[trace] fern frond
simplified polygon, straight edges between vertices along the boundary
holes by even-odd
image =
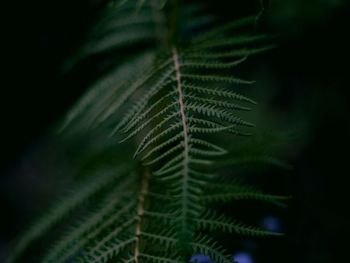
[[[176,142],[182,138],[182,133],[178,134],[173,137],[172,137],[161,143],[156,146],[149,151],[148,152],[148,153],[143,156],[143,160],[156,153],[157,152],[161,151],[172,144]]]
[[[197,58],[208,59],[230,58],[237,57],[248,57],[248,56],[257,54],[262,53],[271,49],[276,48],[276,45],[267,45],[262,47],[254,48],[246,48],[236,49],[231,51],[221,52],[220,51],[216,52],[201,51],[197,52],[191,52],[186,55],[190,58],[197,59]]]
[[[177,240],[173,235],[169,235],[169,233],[165,231],[162,232],[158,234],[143,232],[140,234],[147,240],[149,240],[149,242],[155,242],[162,245],[165,250],[169,250],[174,249],[176,248]]]
[[[250,108],[233,103],[228,102],[220,100],[203,98],[196,96],[189,95],[185,95],[185,99],[196,102],[206,104],[208,104],[223,108],[230,109],[245,111],[249,111],[252,109]]]
[[[221,152],[222,154],[226,154],[227,152],[226,150],[216,145],[206,141],[200,139],[190,138],[190,142],[195,145],[198,145],[203,146],[211,150],[213,150],[217,152]]]
[[[198,201],[198,196],[202,192],[201,187],[207,178],[200,172],[196,173],[198,166],[211,164],[211,160],[198,158],[199,157],[210,158],[223,154],[225,150],[204,140],[197,138],[199,134],[215,133],[229,131],[237,135],[247,135],[238,128],[244,126],[250,127],[254,125],[242,119],[233,113],[232,110],[248,110],[247,107],[219,100],[203,98],[199,94],[210,94],[227,98],[232,98],[246,102],[254,103],[254,101],[234,92],[217,89],[209,89],[205,87],[210,82],[219,82],[235,84],[252,84],[253,82],[230,76],[199,74],[196,68],[228,68],[244,62],[245,58],[240,59],[231,63],[217,62],[209,64],[202,60],[186,60],[186,51],[180,52],[174,46],[171,56],[173,67],[165,69],[162,74],[164,77],[161,83],[156,75],[150,77],[149,88],[145,98],[141,99],[128,113],[115,130],[122,128],[124,132],[129,132],[123,141],[127,140],[147,129],[143,134],[134,156],[144,154],[143,160],[153,157],[145,164],[152,165],[162,162],[161,167],[153,173],[162,180],[170,183],[172,187],[172,195],[179,198],[173,202],[173,208],[176,212],[179,219],[174,222],[180,242],[185,250],[189,248],[188,241],[194,233],[194,226],[191,220],[199,216],[202,206]],[[187,85],[185,80],[200,81],[204,87]],[[203,147],[194,147],[191,143],[200,143]],[[242,37],[237,43],[249,41]],[[150,105],[151,98],[159,97]],[[159,150],[164,150],[160,155],[155,155]],[[216,118],[216,121],[208,120],[208,118]],[[197,46],[201,48],[204,42]],[[178,145],[171,145],[178,141]],[[218,119],[222,123],[216,123]],[[188,74],[186,68],[189,68]]]
[[[231,262],[231,256],[226,254],[228,253],[221,247],[221,246],[216,243],[218,242],[213,241],[209,238],[204,236],[198,236],[195,241],[195,242],[192,243],[192,247],[193,251],[198,253],[199,252],[207,256],[212,260],[219,263],[227,263]]]
[[[214,61],[190,60],[184,62],[182,66],[184,67],[195,68],[214,69],[225,69],[235,67],[239,65],[244,62],[247,58],[246,57],[242,57],[244,58],[231,62],[226,62]]]
[[[123,93],[119,95],[118,99],[114,101],[109,105],[107,109],[104,110],[98,120],[99,122],[103,122],[106,120],[119,109],[119,107],[127,101],[139,88],[143,86],[160,70],[167,67],[169,63],[168,61],[164,62],[164,63],[153,68],[146,74],[141,78],[139,78],[136,82],[132,82],[130,81],[126,84],[128,87]],[[130,82],[132,83],[130,86]]]
[[[28,248],[31,244],[44,235],[52,228],[56,225],[66,217],[76,208],[80,206],[89,199],[90,199],[97,193],[112,183],[118,178],[115,173],[109,173],[103,174],[96,178],[94,177],[88,182],[80,187],[78,191],[75,191],[48,211],[45,216],[41,217],[27,232],[23,234],[21,238],[16,242],[16,245],[7,261],[9,263],[15,262]]]
[[[129,148],[135,148],[134,158],[142,159],[143,165],[133,164],[136,172],[121,172],[113,167],[105,178],[100,170],[93,182],[59,205],[31,229],[18,244],[9,263],[13,263],[38,239],[87,200],[101,193],[89,207],[89,212],[83,211],[81,218],[69,220],[74,223],[65,234],[54,239],[47,253],[37,261],[44,263],[82,262],[87,263],[138,262],[164,263],[187,262],[191,254],[202,253],[218,263],[229,263],[231,259],[222,247],[207,234],[197,235],[204,231],[218,231],[256,236],[277,235],[256,227],[251,227],[209,210],[208,205],[214,202],[224,203],[232,200],[251,199],[277,203],[286,197],[270,195],[236,182],[222,184],[217,182],[219,178],[217,167],[227,167],[235,161],[239,162],[239,156],[234,156],[234,160],[226,159],[227,164],[217,162],[219,156],[228,155],[228,151],[215,143],[216,134],[231,136],[228,140],[236,142],[248,135],[254,124],[245,119],[243,112],[252,110],[256,102],[241,93],[236,89],[256,82],[240,78],[234,71],[251,56],[273,47],[265,42],[271,38],[265,35],[247,34],[244,29],[254,24],[257,17],[253,16],[216,27],[188,41],[169,43],[159,52],[148,52],[123,64],[115,71],[95,84],[69,114],[60,130],[67,137],[78,132],[106,131],[109,135],[107,143],[117,141],[122,143],[130,140]],[[104,14],[104,19],[92,30],[91,40],[78,55],[78,59],[99,53],[105,53],[133,43],[156,42],[160,19],[159,14],[165,2],[138,0],[133,1],[121,0],[117,6],[110,5]],[[212,20],[211,16],[203,16],[189,24],[190,28]],[[192,14],[199,10],[195,8],[184,13]],[[165,41],[171,42],[172,35]]]
[[[127,248],[131,245],[136,241],[135,238],[129,238],[131,239],[123,240],[115,239],[109,243],[107,244],[102,245],[99,249],[99,250],[91,252],[88,254],[84,255],[84,261],[94,263],[104,263],[111,259],[116,255]]]
[[[183,146],[182,144],[178,144],[178,145],[174,147],[169,149],[159,156],[153,159],[143,163],[146,165],[151,165],[160,161],[164,159],[165,158],[166,158],[170,155],[171,155],[182,148],[183,148]]]
[[[84,131],[88,131],[92,127],[96,126],[96,122],[104,112],[106,112],[113,103],[118,102],[114,109],[118,109],[119,105],[123,103],[125,99],[120,97],[120,94],[126,94],[125,96],[127,97],[126,87],[129,87],[129,84],[134,75],[144,71],[144,68],[151,66],[153,59],[153,54],[148,52],[131,59],[128,62],[121,65],[115,69],[109,74],[97,81],[69,112],[59,128],[59,133],[70,133],[75,130]]]
[[[156,140],[154,136],[162,127],[163,126],[167,123],[172,120],[176,117],[177,113],[171,113],[173,114],[168,114],[165,118],[150,131],[148,133],[144,138],[135,154],[135,155],[143,150],[140,150],[148,146],[149,145],[145,146],[147,141],[151,139],[153,137],[154,142]],[[173,108],[176,106],[176,102],[168,106],[161,111],[157,113],[150,118],[145,122],[138,127],[125,138],[120,142],[122,142],[127,140],[139,133],[141,131],[153,121],[161,117],[167,113]],[[172,128],[167,131],[170,132],[178,127],[175,126],[178,124],[174,123]],[[128,126],[127,130],[131,129]]]
[[[168,257],[163,257],[157,256],[141,253],[140,256],[143,259],[149,262],[160,263],[177,263],[181,260],[180,259],[179,257],[172,259],[171,259]]]
[[[223,215],[218,215],[213,211],[208,212],[199,219],[195,219],[195,223],[197,224],[199,229],[207,230],[211,231],[215,231],[219,230],[223,232],[241,234],[241,235],[258,236],[281,235],[280,233],[270,232],[257,227],[247,226],[241,223],[235,221],[230,218]]]
[[[253,124],[249,122],[245,121],[239,117],[236,116],[229,111],[227,110],[216,107],[213,105],[192,103],[194,104],[188,104],[187,109],[191,110],[199,114],[204,115],[208,117],[214,117],[222,121],[228,122],[231,124],[241,126],[254,127],[254,124]]]
[[[254,84],[255,82],[256,81],[252,81],[244,80],[236,77],[228,76],[230,77],[224,76],[211,75],[207,75],[187,74],[183,74],[182,76],[190,81],[211,82],[220,82],[232,84]]]
[[[273,203],[278,203],[282,200],[287,200],[290,198],[283,196],[278,196],[260,193],[255,191],[244,191],[240,192],[227,193],[217,194],[213,194],[205,195],[202,197],[202,201],[206,203],[219,202],[221,203],[228,202],[235,200],[251,199],[256,200],[265,201]]]
[[[190,91],[192,90],[200,93],[217,96],[220,97],[229,99],[233,99],[245,102],[252,104],[257,104],[255,101],[240,94],[227,90],[222,90],[218,88],[216,89],[211,89],[199,86],[191,85],[184,84],[185,88],[189,89]]]
[[[127,184],[121,183],[107,195],[104,202],[98,212],[89,216],[87,220],[80,222],[78,226],[73,228],[64,235],[59,242],[57,242],[47,254],[42,261],[44,263],[63,263],[78,254],[79,250],[84,247],[95,238],[104,230],[114,224],[131,209],[135,206],[135,202],[131,201],[131,193],[126,194],[123,190],[128,188]],[[115,212],[117,208],[120,211]],[[117,192],[119,195],[115,196]]]
[[[148,75],[147,73],[147,77],[144,77],[142,83],[141,81],[139,85],[134,85],[133,92],[139,88],[140,87],[146,84],[148,80],[150,80],[158,71],[159,70],[165,69],[165,73],[163,75],[155,84],[148,88],[148,92],[143,96],[143,98],[138,101],[124,117],[120,122],[115,129],[117,131],[131,120],[132,117],[135,116],[139,115],[145,109],[151,98],[157,94],[162,88],[168,84],[166,81],[172,73],[172,69],[167,70],[167,68],[170,64],[172,60],[168,60],[161,64],[160,66],[153,70],[152,69]],[[129,97],[125,95],[126,99]]]
[[[130,5],[121,5],[118,7],[108,6],[103,15],[104,19],[97,24],[90,34],[90,42],[83,47],[79,53],[80,57],[81,58],[98,53],[104,52],[122,47],[126,45],[148,41],[154,41],[156,38],[156,30],[153,15],[153,10],[149,4],[139,5],[138,11],[133,3]]]
[[[138,109],[138,113],[133,116],[137,116],[137,117],[129,121],[128,125],[125,128],[124,126],[123,132],[128,132],[149,115],[152,111],[153,110],[160,106],[163,103],[170,97],[175,95],[175,92],[172,92],[167,95],[159,99],[159,100],[152,104],[152,106],[145,110],[147,103],[142,103],[145,105]],[[160,112],[159,116],[161,114]]]
[[[233,46],[247,45],[259,41],[267,41],[272,39],[267,35],[241,35],[243,36],[238,36],[230,38],[230,37],[223,39],[207,41],[199,45],[198,49],[208,49],[223,48]]]

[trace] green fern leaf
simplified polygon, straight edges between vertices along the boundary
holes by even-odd
[[[256,22],[256,17],[249,17],[213,28],[188,40],[172,42],[176,31],[181,33],[214,20],[211,15],[199,15],[183,31],[172,28],[165,38],[159,33],[170,24],[163,21],[172,6],[165,6],[167,1],[123,0],[109,6],[103,13],[103,18],[91,32],[90,40],[70,63],[74,63],[88,56],[117,50],[133,43],[148,42],[154,44],[161,39],[167,43],[159,50],[153,45],[152,50],[125,62],[109,75],[97,82],[69,113],[60,129],[60,134],[72,138],[85,132],[108,131],[109,136],[107,144],[116,140],[135,150],[134,158],[141,159],[142,164],[136,165],[130,162],[133,169],[126,169],[117,175],[119,169],[110,168],[108,176],[103,176],[103,170],[98,170],[98,176],[90,183],[80,189],[79,193],[68,198],[35,225],[19,242],[8,262],[14,263],[39,239],[46,235],[57,223],[66,219],[74,224],[59,237],[55,237],[46,254],[36,261],[46,263],[84,262],[89,263],[132,262],[170,263],[187,262],[192,254],[203,253],[218,263],[231,263],[231,258],[220,245],[207,234],[198,233],[217,231],[255,236],[278,235],[256,227],[248,226],[226,216],[216,213],[207,207],[212,203],[249,199],[280,203],[285,197],[266,194],[259,190],[236,182],[224,183],[217,182],[219,169],[258,156],[251,154],[240,158],[230,155],[227,150],[216,144],[217,135],[225,134],[231,140],[236,142],[248,135],[255,125],[245,119],[243,112],[251,111],[256,102],[236,90],[256,82],[238,77],[237,69],[250,55],[259,53],[274,47],[267,43],[271,38],[267,35],[248,34],[246,30]],[[90,199],[94,200],[79,218],[70,218],[70,212]],[[183,13],[191,16],[201,10],[200,6],[193,5]],[[229,155],[225,162],[219,162],[224,155]],[[97,192],[102,195],[95,199]]]

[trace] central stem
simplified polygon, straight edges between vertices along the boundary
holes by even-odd
[[[181,119],[183,128],[184,144],[184,153],[185,161],[188,162],[189,156],[189,145],[188,130],[186,117],[185,112],[183,89],[181,77],[180,66],[178,54],[177,50],[174,46],[173,51],[173,58],[176,75],[177,87],[178,94],[179,96],[178,100],[180,107]]]
[[[178,52],[174,46],[173,51],[173,58],[176,76],[178,96],[178,102],[180,107],[181,119],[183,130],[184,155],[183,164],[182,184],[181,189],[182,189],[181,196],[181,212],[180,221],[181,219],[180,228],[180,243],[186,244],[189,238],[188,233],[189,235],[188,228],[188,220],[189,206],[188,208],[189,200],[189,158],[189,141],[188,126],[185,111],[185,107],[183,90],[183,86],[181,78],[180,64]],[[185,244],[184,248],[187,249]]]

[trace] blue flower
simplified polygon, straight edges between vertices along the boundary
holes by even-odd
[[[190,262],[197,263],[216,263],[213,261],[207,256],[203,254],[196,254],[191,257]]]
[[[254,263],[254,261],[250,253],[242,251],[241,252],[237,252],[233,257],[234,261],[238,263]]]

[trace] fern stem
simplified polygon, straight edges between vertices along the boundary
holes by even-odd
[[[173,46],[173,58],[176,76],[177,84],[178,96],[179,94],[178,100],[180,108],[182,127],[183,125],[183,137],[184,141],[183,142],[184,147],[183,170],[182,184],[181,205],[182,209],[181,223],[180,239],[185,239],[188,233],[186,228],[188,224],[188,195],[189,187],[188,183],[189,179],[189,165],[190,161],[189,152],[190,152],[189,145],[189,130],[185,112],[185,107],[183,89],[182,81],[181,77],[180,64],[179,57],[177,49]]]
[[[173,51],[173,58],[176,76],[177,84],[177,88],[179,97],[178,100],[180,107],[181,118],[183,129],[184,142],[184,146],[185,162],[188,162],[189,156],[189,143],[188,132],[187,121],[185,113],[184,97],[183,92],[182,80],[181,79],[180,65],[178,53],[176,48],[174,46]]]
[[[150,176],[148,171],[146,171],[143,176],[141,184],[141,188],[140,193],[138,198],[137,213],[137,220],[135,232],[136,240],[134,251],[134,259],[135,263],[136,263],[140,262],[138,261],[140,254],[140,246],[141,226],[142,218],[144,214],[145,198],[147,194],[149,186],[149,176]]]

